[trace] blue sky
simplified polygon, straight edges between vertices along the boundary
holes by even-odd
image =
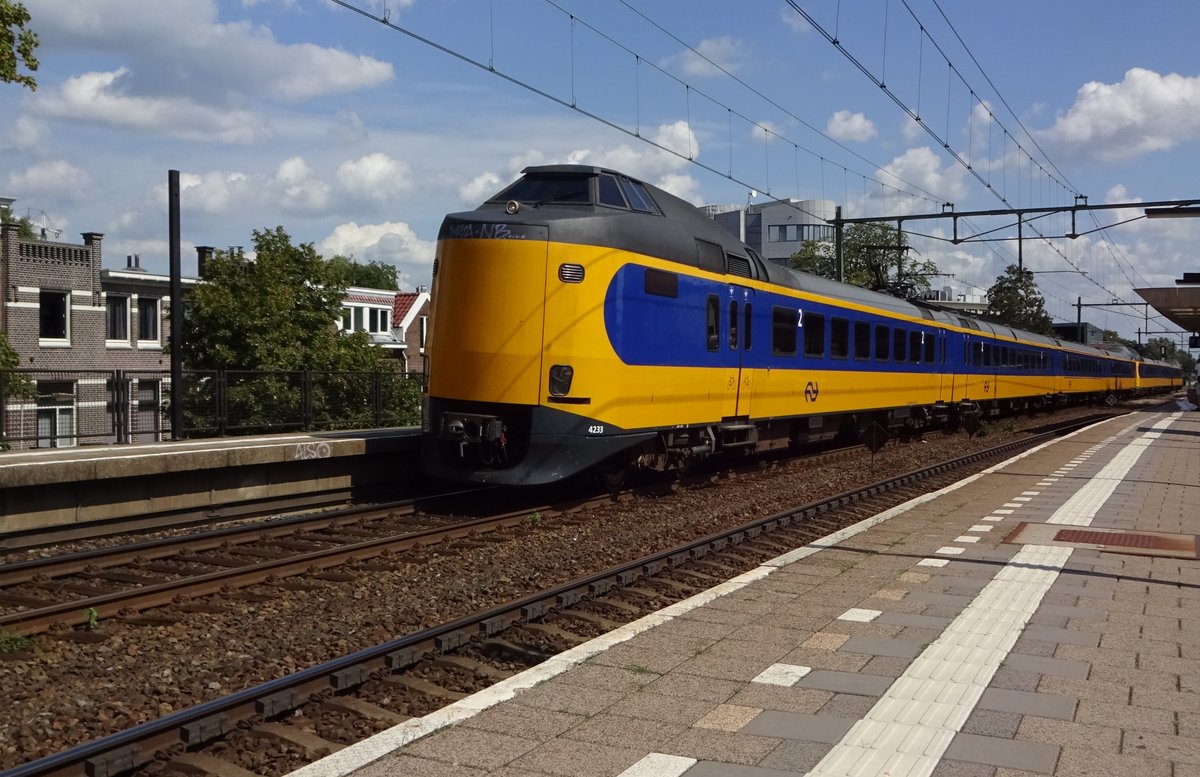
[[[134,252],[151,271],[167,271],[166,171],[181,170],[185,274],[195,273],[193,245],[250,245],[252,229],[279,226],[323,253],[396,263],[405,286],[428,284],[438,224],[445,213],[472,208],[530,164],[575,161],[616,167],[702,205],[771,197],[831,198],[850,216],[935,212],[949,201],[960,211],[1006,207],[1037,207],[1070,204],[1079,193],[1094,204],[1200,197],[1195,177],[1200,129],[1200,61],[1193,54],[1200,4],[1180,0],[1144,5],[1098,0],[959,2],[948,0],[795,0],[897,99],[893,100],[785,0],[346,0],[364,13],[322,0],[24,0],[41,40],[37,92],[0,85],[0,195],[18,198],[14,209],[76,241],[85,230],[105,232],[106,267],[118,267]],[[1073,240],[1026,241],[1023,260],[1037,276],[1055,319],[1074,321],[1074,302],[1137,301],[1133,286],[1170,285],[1183,271],[1200,269],[1193,221],[1145,219]],[[1017,255],[1014,242],[963,244],[914,238],[922,256],[935,261],[958,293],[982,293]],[[1088,309],[1084,318],[1130,337],[1142,325],[1139,308]],[[1081,217],[1078,232],[1141,215],[1128,209]],[[1025,231],[1069,232],[1069,219],[1055,216]],[[378,21],[387,21],[461,55],[448,54]],[[921,232],[948,235],[949,222],[922,222]],[[901,105],[920,114],[935,139],[907,116]],[[1001,223],[979,220],[973,226],[990,231]]]

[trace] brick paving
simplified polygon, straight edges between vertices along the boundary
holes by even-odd
[[[590,648],[566,671],[548,669],[460,703],[428,720],[412,721],[294,773],[299,777],[327,776],[546,775],[781,777],[785,775],[879,774],[945,777],[1018,777],[1022,775],[1200,775],[1200,619],[1189,616],[1200,597],[1200,560],[1141,556],[1092,549],[1004,543],[1019,522],[1200,534],[1200,413],[1143,413],[1116,419],[1029,453],[819,552],[790,553],[712,594],[710,602],[677,605]]]

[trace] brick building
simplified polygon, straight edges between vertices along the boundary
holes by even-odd
[[[169,359],[164,349],[170,313],[169,278],[144,271],[137,256],[128,257],[124,270],[102,269],[102,233],[82,233],[83,244],[21,238],[19,225],[6,223],[0,233],[0,287],[5,295],[0,311],[0,329],[20,359],[19,371],[27,390],[3,398],[4,434],[11,439],[36,438],[37,447],[71,446],[81,439],[93,442],[150,441],[161,438],[163,399],[169,386]],[[185,288],[194,284],[195,279],[184,279]]]
[[[102,269],[102,233],[82,233],[83,244],[21,238],[21,225],[6,223],[0,236],[0,288],[5,296],[0,309],[0,330],[19,356],[18,381],[0,385],[0,428],[15,447],[62,447],[85,443],[144,442],[162,439],[167,419],[166,400],[170,394],[170,363],[166,346],[170,323],[169,277],[144,271],[137,256],[127,256],[125,268]],[[367,331],[373,342],[399,360],[406,372],[423,372],[425,332],[430,298],[424,288],[411,293],[353,287],[346,294],[341,321],[330,323],[345,331]],[[212,247],[197,247],[200,270],[213,253]],[[184,291],[200,281],[183,278]],[[10,199],[0,198],[0,207],[12,204]]]

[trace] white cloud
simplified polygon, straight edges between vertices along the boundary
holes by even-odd
[[[386,203],[412,187],[411,172],[407,163],[392,158],[381,152],[376,152],[354,160],[346,161],[337,168],[337,180],[346,194],[357,199]]]
[[[280,164],[275,177],[276,181],[283,187],[281,203],[287,211],[294,212],[318,213],[326,208],[330,198],[330,187],[325,183],[317,179],[315,173],[301,157],[292,157]]]
[[[1164,75],[1142,68],[1132,68],[1126,72],[1123,80],[1115,84],[1089,82],[1079,89],[1075,102],[1066,112],[1058,115],[1053,126],[1043,133],[1046,137],[1063,145],[1068,152],[1105,161],[1119,161],[1150,152],[1169,149],[1184,141],[1200,139],[1200,78],[1172,74]]]
[[[184,98],[174,97],[141,97],[124,94],[122,83],[129,72],[125,67],[115,71],[86,73],[80,76],[67,79],[57,91],[41,94],[33,104],[41,115],[71,120],[97,123],[120,129],[162,134],[182,139],[219,141],[227,143],[244,144],[260,140],[271,132],[261,119],[246,111],[206,107]]]
[[[488,171],[481,174],[468,183],[463,185],[458,188],[459,197],[465,202],[477,204],[498,191],[502,183],[500,177],[495,173]]]
[[[83,199],[93,184],[93,179],[86,171],[64,160],[46,160],[35,164],[23,171],[11,173],[6,182],[7,189],[26,200],[32,195],[61,197],[70,200]]]
[[[866,142],[877,135],[877,131],[873,122],[865,117],[864,113],[858,112],[852,113],[846,110],[839,110],[832,115],[827,124],[826,133],[838,140],[849,140],[859,142]]]
[[[963,179],[966,172],[961,166],[952,163],[943,168],[941,158],[930,148],[923,146],[909,149],[883,167],[877,178],[889,186],[902,187],[897,178],[919,187],[924,191],[933,193],[951,202],[963,198],[967,192]],[[912,197],[901,197],[898,203],[910,203],[907,209],[918,207]]]
[[[764,120],[758,122],[750,128],[750,136],[753,141],[760,143],[764,141],[783,137],[782,133],[776,123]]]
[[[399,271],[401,286],[410,285],[414,279],[419,280],[428,276],[435,252],[435,243],[419,239],[408,224],[401,222],[388,222],[360,225],[355,222],[348,222],[337,226],[317,247],[326,258],[336,254],[354,257],[361,261],[380,261],[395,265]]]
[[[9,148],[20,151],[41,149],[45,144],[47,132],[47,126],[45,122],[23,114],[15,120],[10,128],[5,139],[4,148]]]
[[[699,183],[695,179],[688,175],[680,173],[662,175],[654,182],[658,187],[674,195],[697,205],[702,204],[703,199],[699,191]]]
[[[807,34],[812,28],[804,17],[799,13],[789,6],[784,5],[780,10],[780,18],[795,34]]]
[[[322,95],[342,93],[380,85],[395,77],[391,63],[333,48],[306,43],[287,44],[276,41],[270,29],[245,22],[223,23],[218,20],[218,8],[214,0],[90,0],[85,5],[69,0],[27,0],[26,4],[35,20],[43,51],[88,49],[117,55],[135,77],[130,86],[131,94],[141,97],[163,97],[229,106],[237,96],[274,101],[279,99],[299,101]]]
[[[698,77],[713,77],[722,75],[721,69],[733,74],[739,70],[745,57],[742,43],[728,35],[702,40],[693,50],[689,49],[665,59],[663,63],[667,67],[678,65],[686,75]]]
[[[552,164],[575,164],[594,165],[618,171],[650,183],[696,204],[700,204],[699,183],[684,171],[688,166],[688,160],[646,144],[632,145],[622,144],[614,147],[580,148],[549,156],[540,150],[532,149],[508,159],[507,179],[492,171],[484,171],[467,183],[458,185],[458,194],[465,202],[476,204],[517,178],[521,170],[529,166]],[[686,155],[690,145],[693,156],[699,155],[699,143],[694,133],[683,120],[661,125],[647,138],[660,145]]]

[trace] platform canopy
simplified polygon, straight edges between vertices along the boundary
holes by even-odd
[[[1191,333],[1200,333],[1200,273],[1187,273],[1171,287],[1141,288],[1133,290],[1159,313],[1181,328]]]

